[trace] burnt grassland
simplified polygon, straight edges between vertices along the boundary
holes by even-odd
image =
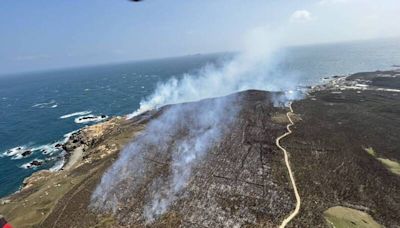
[[[368,213],[379,223],[388,227],[395,227],[400,225],[400,176],[388,169],[377,157],[390,160],[398,163],[400,159],[400,93],[395,92],[368,90],[344,90],[339,93],[333,93],[329,90],[313,92],[309,97],[293,104],[293,109],[303,119],[292,127],[293,133],[283,144],[290,152],[290,158],[302,199],[301,211],[290,225],[294,227],[319,227],[324,226],[323,212],[331,207],[342,206],[356,209]],[[349,79],[359,78],[379,82],[379,87],[399,89],[393,86],[400,82],[400,77],[378,77],[382,72],[357,74]],[[373,148],[376,157],[367,152],[365,148]],[[398,72],[384,72],[393,75]]]
[[[206,156],[194,169],[189,184],[167,212],[149,226],[154,227],[208,227],[229,226],[229,224],[240,224],[244,226],[259,226],[272,227],[277,225],[293,208],[295,203],[291,187],[288,181],[287,173],[283,160],[283,154],[274,144],[275,138],[284,132],[286,123],[272,121],[272,116],[284,114],[286,109],[273,107],[271,100],[270,93],[261,91],[247,91],[236,95],[238,99],[236,105],[241,108],[235,122],[224,135],[222,139],[210,150]],[[142,161],[146,166],[148,170],[138,188],[132,189],[132,194],[126,198],[126,203],[118,208],[118,215],[97,214],[87,209],[90,203],[90,195],[101,178],[102,168],[80,185],[66,194],[59,202],[53,211],[41,225],[45,227],[59,226],[108,227],[124,226],[141,227],[145,225],[142,215],[143,207],[148,203],[153,181],[160,178],[168,179],[171,169],[171,159],[168,153],[157,157],[157,147],[142,152]],[[185,135],[176,135],[177,139]]]

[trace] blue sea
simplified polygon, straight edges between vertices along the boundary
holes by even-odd
[[[153,92],[158,83],[165,81],[173,77],[180,77],[186,73],[194,73],[207,64],[219,65],[225,60],[230,58],[235,54],[229,53],[198,55],[97,66],[42,72],[38,72],[0,76],[0,197],[5,196],[19,189],[24,178],[41,169],[57,170],[62,164],[63,150],[56,147],[67,139],[69,133],[73,132],[84,126],[96,123],[95,121],[87,122],[79,117],[85,116],[99,121],[112,116],[129,114],[139,108],[139,102]],[[363,41],[290,47],[283,50],[282,62],[279,66],[284,76],[284,72],[295,72],[301,75],[303,85],[310,85],[320,83],[322,78],[335,75],[343,75],[363,71],[394,69],[394,65],[400,65],[400,39],[384,39],[386,40]],[[29,163],[34,160],[42,161],[44,165],[35,167]],[[26,152],[27,156],[22,157],[21,152]]]

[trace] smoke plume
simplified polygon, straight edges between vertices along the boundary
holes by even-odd
[[[180,80],[173,78],[163,84],[158,85],[154,93],[148,98],[140,102],[140,109],[127,116],[130,118],[149,110],[160,107],[164,105],[195,101],[211,97],[218,97],[250,89],[255,89],[273,91],[284,91],[295,90],[297,85],[297,75],[292,72],[283,71],[280,67],[280,61],[284,55],[284,51],[280,44],[281,37],[279,32],[273,32],[269,29],[261,27],[252,30],[244,37],[244,49],[236,56],[231,60],[224,63],[222,67],[217,67],[213,65],[207,65],[196,75],[185,74]]]
[[[206,153],[221,137],[224,131],[233,121],[238,110],[235,104],[235,96],[229,96],[224,98],[208,100],[197,103],[190,103],[167,107],[159,117],[149,123],[143,134],[138,137],[122,151],[120,157],[104,175],[99,185],[92,196],[92,206],[103,211],[117,213],[120,207],[126,206],[127,199],[141,186],[145,185],[149,204],[143,206],[143,216],[147,222],[151,222],[166,211],[171,204],[176,200],[189,181],[193,169]],[[169,175],[159,177],[150,184],[146,183],[147,179],[157,172],[158,163],[168,163],[169,170],[164,173]]]
[[[105,212],[111,212],[116,214],[129,203],[141,203],[134,199],[136,194],[145,194],[145,201],[142,211],[134,219],[143,219],[148,222],[152,222],[167,211],[179,197],[183,197],[182,193],[193,175],[193,171],[212,147],[216,144],[230,124],[234,124],[235,116],[239,109],[235,104],[234,95],[218,99],[170,106],[161,110],[161,115],[150,122],[144,132],[139,136],[122,151],[119,158],[104,175],[92,196],[91,206],[95,209]],[[259,28],[250,32],[245,40],[245,50],[219,67],[211,65],[206,66],[196,75],[185,75],[179,80],[174,78],[163,84],[159,84],[153,95],[142,101],[138,110],[127,117],[131,118],[146,111],[159,108],[164,105],[201,100],[207,98],[218,97],[249,89],[254,89],[276,91],[292,91],[296,89],[297,82],[295,74],[284,73],[279,69],[280,60],[282,56],[278,42],[279,38],[264,28]],[[285,92],[286,96],[276,97],[275,105],[285,104],[288,99],[294,99],[297,94],[292,92]],[[159,177],[148,183],[148,177]]]

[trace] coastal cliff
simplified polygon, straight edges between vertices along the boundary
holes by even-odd
[[[276,138],[285,133],[289,121],[286,116],[288,107],[277,107],[272,101],[276,93],[250,90],[231,95],[236,100],[231,104],[237,107],[238,112],[232,124],[227,126],[220,140],[214,144],[195,168],[188,184],[165,214],[149,223],[143,219],[143,206],[147,203],[152,181],[171,175],[171,158],[166,154],[159,156],[157,147],[142,151],[143,163],[151,172],[145,174],[139,185],[131,189],[124,204],[118,206],[117,212],[107,213],[90,209],[92,194],[104,174],[120,155],[120,151],[141,135],[151,121],[155,120],[171,106],[148,112],[129,120],[121,117],[115,117],[105,122],[84,128],[73,134],[63,147],[67,154],[68,161],[61,171],[55,172],[39,171],[24,181],[24,187],[18,192],[2,200],[0,210],[15,227],[139,227],[143,226],[166,227],[275,227],[294,210],[296,201],[282,152],[275,144]],[[400,209],[400,140],[400,71],[395,71],[357,73],[347,77],[337,77],[325,84],[312,88],[304,99],[293,102],[293,133],[280,142],[287,151],[301,199],[300,213],[289,223],[288,227],[321,227],[354,225],[360,227],[399,226],[398,213]],[[185,128],[170,137],[177,139],[185,138]],[[215,98],[188,104],[176,105],[200,105],[220,98]]]

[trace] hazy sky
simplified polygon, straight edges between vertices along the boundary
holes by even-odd
[[[25,71],[114,62],[212,52],[240,50],[243,42],[243,34],[257,27],[266,27],[283,34],[284,40],[288,45],[296,44],[329,42],[400,36],[400,0],[394,0],[276,0],[146,0],[137,4],[124,0],[97,0],[83,1],[61,0],[1,0],[0,7],[0,74]]]

